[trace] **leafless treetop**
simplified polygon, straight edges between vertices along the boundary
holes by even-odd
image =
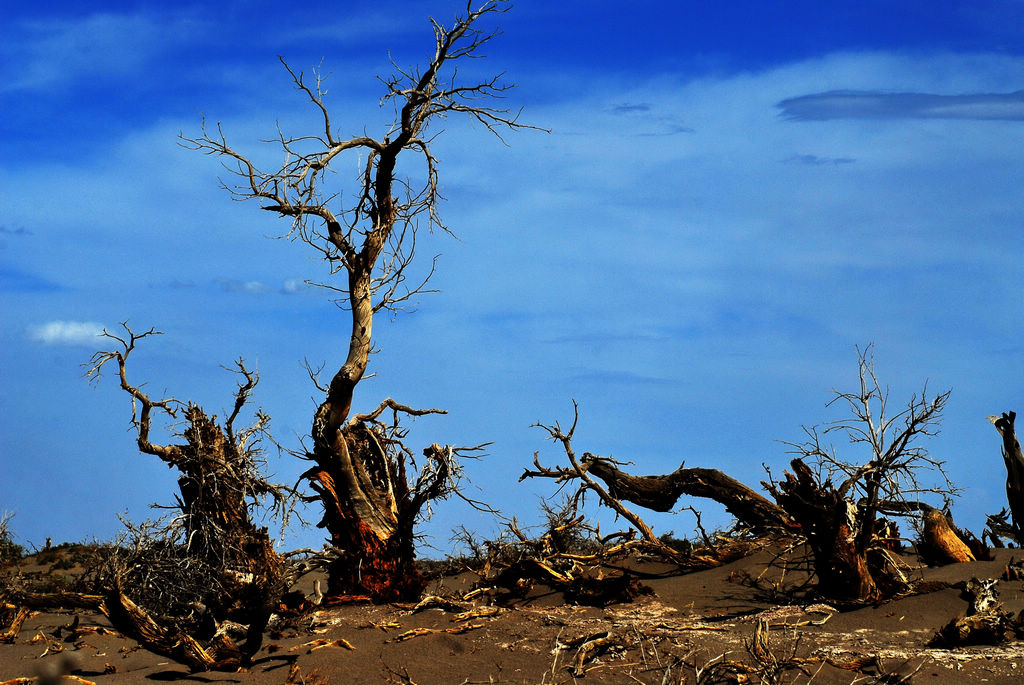
[[[202,135],[196,138],[180,137],[184,146],[223,158],[232,179],[221,184],[238,200],[259,199],[264,209],[293,219],[288,237],[301,239],[317,249],[330,264],[332,274],[344,269],[351,275],[373,270],[374,311],[399,307],[422,289],[433,270],[416,286],[405,285],[405,272],[415,253],[415,234],[422,217],[430,228],[448,230],[439,215],[438,159],[431,153],[431,123],[452,114],[468,115],[500,138],[501,129],[533,128],[518,122],[519,113],[490,105],[513,86],[501,82],[501,75],[464,85],[458,77],[457,61],[481,56],[478,51],[497,34],[476,29],[475,22],[484,15],[506,12],[505,0],[489,0],[475,9],[469,4],[448,28],[431,18],[435,42],[434,53],[424,68],[403,69],[394,64],[393,74],[379,78],[386,91],[379,104],[393,104],[394,119],[380,138],[365,135],[341,138],[326,101],[325,77],[315,68],[310,79],[280,58],[296,87],[320,114],[320,132],[294,137],[279,130],[277,138],[266,142],[279,146],[284,160],[279,168],[267,170],[258,167],[250,157],[231,148],[219,123],[214,132],[203,122]],[[353,191],[344,195],[329,183],[333,163],[349,151],[366,157]],[[396,176],[396,163],[405,150],[421,158],[423,172],[417,176]],[[333,289],[351,295],[348,287]]]

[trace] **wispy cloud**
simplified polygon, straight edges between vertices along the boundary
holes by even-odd
[[[94,322],[90,322],[55,320],[44,324],[30,327],[29,332],[29,338],[46,345],[95,346],[96,338],[102,334],[104,325]]]
[[[245,281],[233,279],[220,279],[216,282],[222,291],[232,293],[260,294],[271,293],[278,293],[287,295],[298,294],[309,290],[309,286],[302,279],[285,279],[280,286],[276,287],[261,281]]]
[[[380,10],[355,14],[350,14],[340,21],[317,22],[312,25],[294,29],[286,29],[282,37],[287,41],[310,41],[346,43],[356,40],[363,41],[377,37],[385,36],[392,40],[399,36],[424,32],[422,19],[415,13]],[[449,16],[437,16],[442,25],[448,23]]]
[[[783,118],[799,121],[823,121],[837,119],[951,119],[1024,121],[1024,90],[1007,93],[978,93],[958,95],[946,95],[912,92],[891,93],[853,90],[837,90],[785,99],[777,104]]]
[[[224,292],[238,293],[259,294],[269,292],[272,290],[269,286],[259,281],[244,281],[232,279],[221,279],[216,282]]]
[[[41,292],[62,290],[61,286],[42,277],[18,269],[0,265],[0,291],[9,292]],[[0,249],[5,245],[0,240]]]
[[[648,112],[651,108],[649,104],[645,103],[622,103],[611,108],[612,114],[627,114],[639,112]]]
[[[174,26],[175,22],[144,14],[94,13],[81,18],[25,21],[6,34],[11,38],[5,47],[10,57],[9,64],[16,65],[16,71],[6,74],[0,90],[36,90],[51,87],[59,83],[75,83],[84,76],[102,75],[106,78],[136,73],[146,66],[169,43],[191,35],[195,32]]]
[[[795,154],[782,161],[787,163],[791,163],[815,166],[826,166],[830,165],[835,166],[855,163],[856,159],[848,157],[840,157],[820,156],[812,154]]]

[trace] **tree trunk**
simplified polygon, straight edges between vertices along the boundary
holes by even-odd
[[[588,453],[583,454],[583,465],[589,473],[600,478],[607,484],[609,493],[614,497],[655,511],[666,512],[672,510],[681,494],[712,499],[724,505],[729,513],[736,517],[741,524],[755,530],[792,528],[794,524],[790,516],[780,507],[736,480],[717,470],[701,468],[680,468],[670,474],[655,476],[632,476],[620,470],[609,461]]]
[[[313,429],[314,450],[311,456],[316,465],[303,475],[323,503],[324,515],[318,526],[327,529],[331,543],[342,555],[328,567],[328,596],[365,595],[378,602],[404,601],[417,598],[426,584],[415,568],[413,528],[417,514],[424,503],[411,495],[402,460],[375,428],[361,421],[347,421],[351,409],[353,393],[367,366],[371,343],[373,309],[370,276],[373,263],[382,245],[370,239],[363,252],[353,256],[349,280],[350,300],[352,304],[352,331],[347,359],[330,384],[326,398],[315,415]]]
[[[172,446],[164,450],[166,459],[179,469],[179,505],[183,513],[186,549],[189,555],[201,559],[212,569],[219,569],[223,574],[220,580],[227,593],[211,599],[219,606],[211,607],[217,621],[227,618],[249,626],[244,654],[250,658],[261,648],[264,630],[284,590],[282,558],[275,552],[267,527],[257,527],[251,520],[247,499],[264,494],[253,490],[262,486],[250,471],[251,464],[238,445],[197,405],[189,405],[184,418],[190,423],[184,434],[188,444]]]
[[[1015,433],[1014,423],[1016,414],[1011,410],[994,421],[996,429],[1000,432],[1003,441],[1002,453],[1007,471],[1006,493],[1018,542],[1024,540],[1024,455]]]
[[[244,458],[218,425],[208,418],[200,407],[191,404],[185,414],[189,424],[184,434],[188,444],[175,447],[174,463],[182,473],[178,480],[185,526],[187,548],[215,567],[254,575],[261,582],[273,582],[280,570],[281,561],[274,550],[267,528],[254,526],[249,515],[247,497],[261,494],[252,491],[253,483],[246,480]]]
[[[414,565],[413,525],[416,513],[409,511],[409,490],[405,473],[382,445],[382,435],[362,422],[349,423],[341,432],[336,451],[327,458],[317,458],[318,464],[305,474],[324,505],[324,517],[318,525],[327,529],[332,543],[342,554],[328,569],[328,596],[351,595],[367,595],[375,601],[385,602],[410,600],[418,597],[425,584]]]
[[[794,459],[791,463],[794,473],[786,473],[783,481],[778,484],[775,495],[779,504],[800,526],[807,539],[814,558],[814,567],[819,580],[819,592],[837,600],[872,601],[878,598],[880,593],[868,564],[866,554],[857,548],[856,505],[842,497],[830,483],[818,485],[809,467],[800,459]]]
[[[924,510],[923,521],[923,544],[922,555],[931,563],[942,565],[975,561],[976,557],[950,524],[949,520],[943,512],[933,507],[929,507]]]

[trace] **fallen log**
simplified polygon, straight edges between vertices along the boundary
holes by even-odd
[[[0,642],[13,643],[16,639],[24,622],[28,617],[31,612],[25,607],[18,607],[14,612],[13,616],[7,628],[0,632]]]
[[[980,559],[991,560],[991,554],[987,547],[968,531],[962,531],[955,526],[950,515],[932,506],[920,501],[884,501],[879,503],[879,508],[888,512],[904,514],[912,512],[921,512],[923,527],[921,539],[918,545],[918,552],[927,563],[938,566],[954,563],[963,563]]]
[[[792,518],[777,505],[740,482],[717,470],[705,468],[686,468],[682,466],[674,472],[664,475],[634,476],[620,470],[610,461],[585,451],[581,464],[589,473],[603,480],[612,496],[655,511],[668,512],[674,507],[679,497],[684,494],[691,496],[713,499],[725,506],[726,510],[745,526],[759,530],[770,528],[792,529],[794,525]]]

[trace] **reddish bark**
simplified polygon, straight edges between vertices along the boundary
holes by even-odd
[[[381,438],[374,429],[360,422],[347,424],[336,443],[337,453],[315,457],[318,464],[305,474],[324,505],[324,517],[318,525],[328,530],[331,543],[342,554],[328,568],[328,595],[367,595],[377,602],[407,601],[417,598],[426,584],[416,569],[413,539],[413,526],[420,507],[414,505],[403,468],[383,447]]]

